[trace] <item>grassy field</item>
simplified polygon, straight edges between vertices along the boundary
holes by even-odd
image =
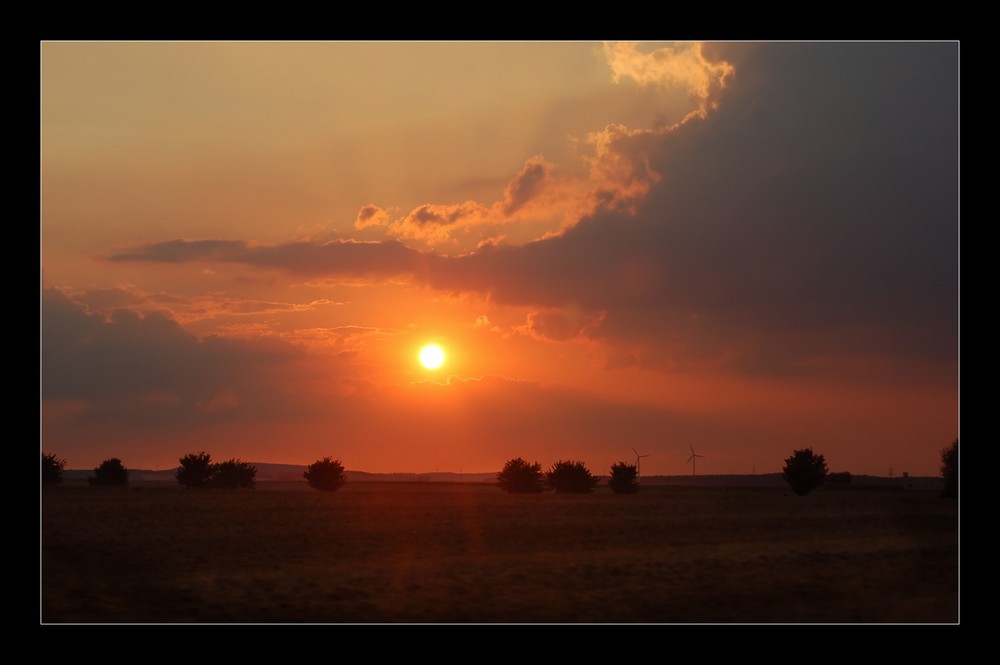
[[[256,491],[184,490],[163,483],[118,490],[65,486],[44,489],[41,498],[41,623],[580,623],[953,623],[958,621],[958,502],[920,491],[821,490],[802,498],[785,491],[709,488],[650,487],[635,496],[615,495],[603,487],[592,495],[508,495],[489,485],[463,484],[353,483],[332,494],[315,492],[302,483],[261,483]]]

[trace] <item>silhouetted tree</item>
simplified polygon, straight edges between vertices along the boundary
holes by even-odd
[[[611,476],[608,482],[609,487],[616,493],[635,493],[639,491],[638,472],[637,465],[622,461],[611,466]]]
[[[598,479],[592,475],[582,462],[558,461],[546,474],[546,484],[558,493],[587,493],[592,492],[598,483]]]
[[[255,477],[257,470],[255,466],[237,459],[230,460],[213,465],[213,472],[208,486],[226,489],[253,489],[255,485]]]
[[[41,478],[43,484],[52,485],[58,484],[62,482],[62,476],[66,463],[66,459],[59,459],[56,455],[43,453],[41,459]]]
[[[96,475],[88,478],[88,483],[92,486],[124,486],[128,484],[128,472],[119,458],[112,458],[102,462],[94,471]]]
[[[810,447],[802,450],[795,450],[792,456],[786,459],[786,463],[783,472],[783,477],[797,495],[805,495],[823,483],[827,474],[827,468],[823,455],[815,455]]]
[[[944,482],[944,487],[940,495],[949,498],[957,498],[959,481],[958,474],[959,455],[958,450],[958,439],[955,439],[951,445],[941,451],[941,461],[942,459],[941,471]]]
[[[509,493],[538,493],[544,490],[544,481],[540,463],[530,464],[520,457],[507,461],[502,471],[497,474],[498,483],[501,489]]]
[[[178,483],[189,488],[199,488],[208,486],[215,471],[215,466],[211,461],[211,456],[207,453],[203,451],[186,455],[179,460],[181,466],[177,469],[176,478]]]
[[[325,457],[308,466],[302,476],[307,480],[309,485],[319,490],[326,491],[334,491],[340,488],[346,481],[344,468],[340,461]]]

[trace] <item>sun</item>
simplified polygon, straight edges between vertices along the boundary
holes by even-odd
[[[445,352],[441,347],[435,344],[428,344],[421,349],[419,356],[420,363],[426,368],[433,370],[442,366],[445,360]]]

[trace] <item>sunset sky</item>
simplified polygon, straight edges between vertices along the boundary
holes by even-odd
[[[84,470],[117,456],[130,468],[172,468],[184,454],[206,449],[215,458],[303,465],[331,455],[352,471],[495,471],[517,456],[549,466],[560,459],[582,460],[597,474],[642,452],[642,474],[689,474],[692,445],[700,474],[777,473],[794,449],[813,447],[832,470],[875,475],[939,475],[940,451],[959,435],[959,44],[952,42],[875,43],[323,42],[41,42],[40,47],[41,448]],[[441,345],[446,362],[434,371],[419,364],[419,353],[428,342]]]

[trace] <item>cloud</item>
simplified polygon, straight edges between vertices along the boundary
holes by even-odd
[[[152,312],[142,316],[128,309],[117,309],[108,317],[88,313],[55,288],[42,292],[42,396],[44,400],[82,400],[90,404],[82,418],[120,418],[124,422],[182,423],[249,404],[259,414],[273,411],[260,389],[275,367],[289,368],[299,364],[305,359],[305,348],[274,339],[232,340],[210,337],[201,341],[163,313]]]
[[[340,240],[326,242],[302,241],[277,245],[253,245],[244,241],[204,240],[198,241],[175,240],[148,244],[129,251],[109,255],[106,260],[113,262],[156,262],[177,263],[186,262],[235,263],[266,268],[275,268],[301,275],[347,275],[370,276],[406,274],[420,271],[425,260],[424,255],[397,242],[367,242]]]
[[[879,356],[955,364],[958,338],[958,126],[957,45],[944,43],[859,44],[773,44],[717,49],[741,76],[727,79],[729,68],[705,69],[703,76],[727,82],[725,103],[705,119],[658,132],[610,126],[590,139],[595,155],[587,195],[603,201],[557,234],[519,245],[491,243],[454,257],[414,250],[394,242],[250,247],[240,243],[166,243],[118,256],[178,261],[187,249],[188,258],[227,260],[314,274],[396,274],[439,289],[487,293],[494,303],[528,307],[544,312],[577,308],[593,324],[575,330],[544,313],[528,325],[537,334],[566,340],[579,332],[608,345],[610,362],[665,368],[701,367],[750,374],[826,371],[847,359]],[[506,191],[509,202],[530,192],[518,215],[558,183],[551,172],[530,160]],[[642,66],[621,64],[619,76],[681,76],[661,63],[662,54]],[[450,226],[435,208],[421,224],[442,228],[459,225],[472,215],[456,215]],[[683,56],[697,62],[700,50]],[[615,57],[636,53],[623,47]]]
[[[698,103],[698,108],[693,114],[703,118],[708,112],[713,94],[725,86],[734,73],[735,67],[727,61],[712,62],[705,57],[702,44],[698,42],[685,43],[659,48],[647,53],[641,51],[636,42],[610,42],[603,45],[604,54],[612,71],[612,79],[616,84],[626,77],[642,85],[681,85]]]
[[[604,316],[603,312],[595,313],[584,312],[579,307],[569,306],[563,309],[543,311],[535,311],[528,314],[526,324],[517,328],[519,332],[535,338],[558,341],[564,341],[585,337],[588,333],[592,333],[600,326]]]
[[[502,208],[504,215],[510,216],[539,194],[553,166],[538,155],[528,160],[518,174],[507,186],[505,190]]]
[[[231,256],[248,249],[247,243],[240,241],[210,240],[204,240],[192,242],[183,240],[174,240],[149,245],[139,248],[131,253],[114,254],[107,259],[111,261],[152,261],[172,263],[178,263],[196,260],[227,262]]]
[[[424,240],[431,246],[447,241],[457,229],[480,225],[497,220],[494,211],[474,201],[468,201],[460,204],[425,204],[413,209],[410,213],[396,222],[393,228],[394,235],[399,237]]]
[[[387,225],[391,220],[391,213],[373,204],[368,204],[359,209],[357,216],[354,223],[355,228],[362,229],[373,226]]]
[[[502,329],[497,325],[493,324],[490,320],[487,315],[483,314],[477,316],[472,326],[474,329],[483,330],[487,330],[493,333],[503,333]]]
[[[586,213],[590,214],[602,208],[621,207],[633,212],[632,204],[647,193],[650,186],[659,180],[659,174],[651,168],[647,151],[648,139],[661,133],[649,130],[631,130],[623,125],[612,124],[599,131],[588,133],[585,142],[593,147],[593,153],[585,158],[589,171],[589,177],[592,187],[589,193],[592,203]]]
[[[659,177],[650,167],[644,137],[659,133],[648,130],[632,130],[620,125],[610,125],[601,130],[589,133],[577,143],[582,149],[579,164],[560,175],[552,163],[537,155],[528,159],[517,174],[509,181],[498,199],[489,204],[470,201],[459,203],[430,203],[419,205],[403,216],[395,216],[378,206],[366,205],[358,213],[354,225],[359,230],[381,228],[391,237],[420,242],[426,247],[455,254],[469,251],[496,238],[523,242],[561,233],[585,216],[603,208],[614,207],[629,208]]]
[[[142,303],[142,298],[129,290],[121,288],[105,288],[92,290],[77,295],[76,301],[85,305],[92,311],[101,311],[135,305]]]
[[[43,397],[121,396],[153,389],[149,382],[155,383],[157,389],[177,387],[179,379],[176,361],[191,353],[197,345],[196,339],[163,314],[152,313],[143,318],[128,310],[118,309],[107,322],[100,315],[91,315],[65,297],[59,290],[44,289],[42,304],[42,375]],[[141,346],[155,351],[148,355],[140,351]],[[193,376],[190,383],[197,383],[201,377]]]
[[[649,53],[642,52],[634,42],[605,43],[604,51],[616,83],[626,77],[634,79],[642,85],[681,86],[690,94],[696,105],[678,124],[657,128],[630,128],[613,122],[574,141],[578,151],[578,162],[570,164],[556,172],[556,166],[541,155],[532,156],[507,184],[500,199],[488,204],[471,201],[460,203],[429,203],[418,206],[402,217],[397,217],[374,205],[363,206],[355,218],[355,228],[382,227],[392,237],[425,243],[426,247],[439,249],[450,247],[459,253],[475,248],[486,238],[503,234],[522,242],[559,234],[586,216],[609,207],[629,209],[660,177],[651,166],[646,149],[650,144],[649,139],[673,130],[694,118],[705,118],[710,109],[718,107],[717,94],[732,76],[735,67],[724,60],[713,61],[706,57],[700,42],[660,48]],[[512,232],[510,227],[522,227],[521,232]]]
[[[634,356],[663,367],[693,364],[751,373],[818,371],[840,357],[874,355],[953,362],[957,354],[958,234],[957,51],[955,44],[789,45],[743,50],[738,67],[749,74],[731,83],[725,104],[705,120],[659,134],[634,134],[616,141],[617,147],[648,156],[650,169],[659,177],[629,211],[610,207],[596,211],[559,236],[516,247],[501,247],[440,262],[430,274],[435,286],[484,290],[498,303],[558,308],[570,303],[605,318],[589,334],[618,348],[636,347]]]
[[[140,315],[168,311],[170,317],[183,325],[208,319],[242,317],[289,312],[304,312],[323,307],[339,306],[345,303],[322,298],[306,302],[288,302],[235,297],[222,292],[213,292],[190,295],[175,295],[161,292],[151,293],[130,286],[111,289],[81,290],[63,290],[62,293],[75,303],[85,306],[87,312],[107,317],[115,310],[126,308]]]
[[[374,205],[366,205],[359,210],[354,225],[356,229],[382,228],[392,237],[421,242],[428,247],[450,245],[460,248],[467,248],[483,242],[484,238],[511,224],[548,216],[546,211],[553,200],[564,201],[566,194],[552,183],[551,176],[553,165],[539,155],[527,160],[519,173],[507,183],[501,198],[487,205],[474,201],[455,203],[428,203],[417,206],[403,216],[394,216],[391,212]]]

